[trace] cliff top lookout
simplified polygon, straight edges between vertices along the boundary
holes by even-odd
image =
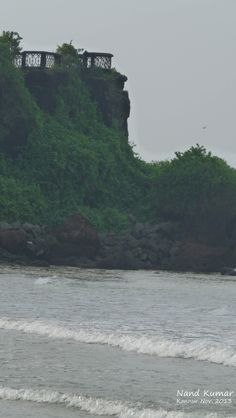
[[[53,66],[62,62],[62,55],[53,52],[39,51],[24,51],[15,57],[14,63],[17,68],[39,68],[43,69],[48,68],[52,68]],[[105,69],[111,69],[113,55],[109,53],[91,52],[86,51],[82,54],[79,54],[79,60],[84,68],[88,68],[99,67]]]

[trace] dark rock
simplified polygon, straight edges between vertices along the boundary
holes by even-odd
[[[174,237],[178,231],[179,227],[179,224],[175,222],[163,222],[158,224],[153,227],[153,231],[161,233],[163,235],[164,235],[169,238],[170,237]]]
[[[22,228],[27,234],[32,236],[36,238],[42,234],[42,230],[40,226],[28,223],[24,223],[22,226]]]
[[[116,243],[119,241],[119,237],[115,234],[111,233],[107,234],[100,235],[98,236],[100,240],[102,246],[111,246],[113,247],[118,244]]]
[[[49,247],[49,255],[54,261],[58,261],[63,263],[63,259],[69,256],[74,256],[79,257],[84,256],[92,258],[97,254],[100,248],[100,243],[98,235],[96,231],[83,216],[78,214],[72,216],[65,220],[63,224],[54,229],[51,233],[51,236],[56,240]]]
[[[36,258],[44,256],[47,252],[48,247],[49,249],[49,244],[50,244],[52,240],[49,236],[47,240],[46,236],[45,238],[37,238],[31,241],[32,240],[27,240],[26,247],[27,250],[27,254],[32,258]],[[53,242],[55,243],[56,241],[54,238]]]
[[[34,228],[36,226],[30,223],[25,223],[22,225],[22,229],[26,232],[31,232]]]
[[[155,243],[147,237],[145,236],[143,237],[138,240],[137,241],[138,245],[142,247],[143,248],[152,248]]]
[[[47,267],[52,264],[89,268],[128,269],[161,269],[179,271],[199,271],[203,272],[220,271],[224,274],[236,275],[235,267],[222,268],[222,265],[229,266],[236,266],[236,246],[227,247],[218,247],[181,238],[181,232],[178,225],[170,222],[160,223],[155,225],[140,223],[135,224],[134,230],[120,234],[110,233],[97,234],[96,230],[80,215],[74,215],[52,231],[42,226],[25,223],[18,229],[12,227],[20,223],[11,224],[3,222],[0,225],[0,262],[23,265],[30,265],[42,267]]]
[[[145,261],[144,262],[148,260],[148,255],[145,253],[143,253],[140,258],[141,258],[141,261]]]
[[[26,240],[26,234],[23,230],[19,229],[2,229],[4,230],[0,230],[0,247],[1,247],[9,251],[14,253],[16,252],[23,251],[26,247],[27,238]]]
[[[158,262],[158,258],[156,253],[150,252],[148,254],[148,258],[152,265],[153,266],[157,266]]]
[[[140,269],[145,268],[145,263],[140,260],[135,258],[132,253],[127,251],[127,252],[118,252],[112,256],[108,256],[104,258],[100,259],[100,257],[97,261],[96,266],[100,268],[113,269],[128,269],[132,270],[133,269]]]
[[[161,240],[156,241],[158,242],[153,241],[152,244],[151,250],[157,254],[162,255],[169,255],[172,244],[172,242],[164,238]]]
[[[132,234],[126,233],[128,234],[124,236],[123,240],[125,244],[126,248],[128,246],[132,248],[135,248],[138,244],[138,240],[131,235]]]
[[[169,267],[174,270],[185,271],[199,271],[212,272],[221,270],[222,262],[227,259],[227,255],[224,247],[212,247],[203,243],[191,242],[182,242],[181,248],[178,252],[176,256],[171,259]]]
[[[144,228],[145,230],[145,225],[141,223],[137,223],[137,225],[136,223],[132,232],[133,237],[138,238],[140,238],[145,235]]]
[[[221,274],[224,275],[236,276],[236,268],[228,267],[223,267],[221,270]]]
[[[136,247],[138,248],[133,249],[132,253],[134,257],[139,258],[141,258],[143,251],[144,250],[140,247]]]
[[[37,260],[31,261],[29,264],[34,267],[48,267],[49,269],[50,265],[46,260],[38,259]]]

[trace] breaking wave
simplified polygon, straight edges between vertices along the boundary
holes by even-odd
[[[36,279],[35,282],[36,285],[44,285],[50,283],[52,279],[51,277],[40,277]]]
[[[180,412],[182,411],[167,411],[163,409],[156,410],[148,408],[142,410],[138,405],[133,405],[127,402],[115,401],[89,397],[79,394],[67,394],[54,391],[31,389],[14,389],[6,387],[0,387],[0,399],[5,400],[10,400],[14,401],[16,400],[29,401],[38,403],[59,404],[65,407],[69,407],[78,408],[91,414],[113,416],[120,418],[189,418],[202,417],[202,415]],[[207,414],[209,415],[204,414],[204,418],[217,418],[218,414]]]
[[[119,348],[125,351],[134,351],[134,352],[162,357],[193,359],[201,361],[208,361],[213,363],[236,367],[236,352],[233,348],[217,343],[211,343],[207,341],[203,341],[195,340],[191,342],[186,342],[178,340],[172,340],[161,337],[140,336],[124,334],[108,334],[100,332],[96,330],[88,330],[82,328],[78,330],[69,329],[64,327],[50,324],[40,321],[12,320],[8,318],[2,318],[0,321],[0,329],[21,331],[26,333],[39,335],[56,339],[70,339],[78,342],[92,344],[105,344],[110,346]]]

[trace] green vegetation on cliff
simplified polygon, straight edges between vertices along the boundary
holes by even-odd
[[[67,216],[79,212],[87,216],[95,226],[102,230],[120,230],[128,226],[133,218],[140,221],[155,222],[162,220],[172,220],[180,222],[188,232],[199,239],[207,235],[212,239],[230,240],[236,224],[236,171],[219,158],[213,156],[202,147],[196,146],[183,153],[176,153],[174,160],[157,163],[145,163],[134,153],[127,136],[127,119],[129,115],[129,101],[127,93],[123,89],[126,78],[114,70],[90,69],[85,71],[76,59],[76,53],[71,44],[64,44],[59,51],[65,54],[63,64],[49,69],[17,69],[12,63],[12,51],[6,38],[0,37],[0,221],[25,221],[50,224],[60,223]],[[68,50],[75,55],[73,59],[68,59]]]
[[[64,65],[43,71],[38,68],[21,70],[14,67],[10,53],[6,43],[0,41],[0,189],[0,219],[6,221],[23,220],[32,222],[59,223],[67,216],[76,212],[82,212],[100,229],[119,229],[126,225],[130,214],[142,217],[143,208],[139,204],[148,192],[149,182],[144,163],[135,157],[128,142],[123,120],[114,118],[110,114],[110,119],[104,122],[106,100],[110,100],[110,89],[118,102],[122,99],[122,89],[116,86],[122,76],[115,72],[112,76],[105,71],[91,72],[85,75],[81,68]],[[95,99],[91,91],[97,92],[96,86],[100,81],[103,85],[104,99],[101,104]],[[116,109],[123,107],[123,103],[117,104]]]
[[[154,210],[162,219],[179,221],[191,238],[208,240],[212,243],[219,239],[221,243],[226,240],[229,241],[235,235],[236,231],[236,170],[228,166],[224,160],[214,156],[203,147],[198,145],[183,153],[177,152],[176,156],[173,160],[157,164],[153,184],[153,206]]]

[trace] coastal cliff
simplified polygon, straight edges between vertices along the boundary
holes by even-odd
[[[127,121],[130,113],[130,103],[128,93],[125,89],[126,76],[111,68],[85,67],[79,56],[50,67],[18,67],[13,63],[9,48],[0,38],[0,261],[42,264],[58,264],[107,268],[132,268],[213,271],[222,267],[236,265],[236,170],[198,144],[183,152],[176,152],[174,158],[169,161],[147,163],[134,153],[128,139]],[[35,54],[45,58],[48,53]],[[96,60],[93,52],[90,58]]]

